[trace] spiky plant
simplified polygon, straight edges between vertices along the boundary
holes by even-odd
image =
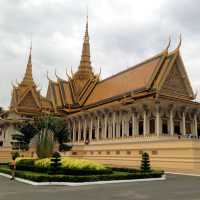
[[[141,167],[141,171],[144,172],[150,172],[151,170],[150,162],[149,155],[147,152],[145,152],[142,154]]]
[[[52,131],[46,128],[44,129],[42,129],[38,135],[38,139],[36,147],[36,152],[38,157],[41,158],[47,158],[52,156],[54,145],[54,135]]]
[[[51,165],[50,169],[50,173],[55,174],[57,173],[61,165],[61,157],[59,153],[58,152],[54,152],[51,159],[51,163],[50,167]]]

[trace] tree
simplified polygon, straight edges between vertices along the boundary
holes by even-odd
[[[52,155],[54,145],[54,141],[57,141],[59,144],[59,151],[63,151],[70,150],[71,146],[65,143],[69,142],[70,136],[70,134],[68,130],[67,125],[64,119],[59,117],[56,117],[48,115],[49,116],[42,116],[32,119],[34,120],[29,121],[25,121],[21,122],[18,126],[18,131],[19,132],[14,135],[13,136],[13,140],[16,140],[12,142],[13,146],[15,146],[19,149],[24,150],[28,150],[32,138],[37,135],[36,148],[36,150],[38,157],[42,158],[49,157]]]
[[[18,144],[18,148],[21,150],[28,150],[29,148],[30,143],[32,138],[38,133],[38,129],[35,125],[34,122],[26,121],[22,121],[24,122],[19,123],[17,126],[18,133],[12,135],[13,140],[17,141],[16,143]],[[12,143],[15,144],[15,142]]]
[[[147,152],[144,152],[142,155],[141,167],[141,171],[144,172],[150,172],[151,170],[150,162],[149,155]]]
[[[54,152],[51,159],[51,166],[50,164],[51,168],[51,173],[56,174],[58,171],[61,165],[61,157],[59,153],[58,152]]]
[[[57,141],[59,144],[59,151],[66,151],[71,149],[71,146],[67,144],[66,143],[70,141],[70,133],[67,126],[66,122],[63,118],[51,116],[46,116],[48,117],[44,117],[41,119],[39,119],[38,123],[38,127],[42,128],[41,129],[45,127],[52,131],[53,132],[55,141]]]

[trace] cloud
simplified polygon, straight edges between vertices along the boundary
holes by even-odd
[[[200,46],[197,42],[199,38],[200,33],[198,21],[200,14],[198,10],[200,2],[196,0],[186,1],[188,0],[179,1],[155,0],[153,4],[149,1],[143,0],[138,1],[120,0],[117,1],[113,0],[88,0],[84,1],[78,0],[15,0],[11,1],[1,0],[0,5],[0,69],[0,105],[5,106],[9,105],[11,94],[11,82],[16,80],[21,81],[24,75],[31,35],[33,39],[33,74],[35,80],[43,90],[44,96],[47,88],[46,70],[48,70],[51,77],[55,79],[54,72],[55,68],[61,77],[66,78],[65,74],[66,68],[76,70],[79,64],[85,25],[86,6],[88,5],[89,9],[89,25],[92,65],[97,73],[102,68],[102,78],[104,78],[136,64],[158,53],[166,46],[169,34],[173,35],[172,50],[177,44],[177,39],[180,32],[183,36],[182,54],[185,65],[195,89],[200,86],[198,75],[200,62],[198,53]]]

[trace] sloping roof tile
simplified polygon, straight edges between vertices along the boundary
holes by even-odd
[[[86,105],[92,104],[102,100],[120,95],[127,92],[136,90],[142,88],[146,86],[154,71],[159,65],[160,61],[163,57],[163,54],[161,54],[148,60],[142,63],[130,68],[115,75],[109,78],[105,79],[98,83],[91,94],[87,100],[85,104]]]

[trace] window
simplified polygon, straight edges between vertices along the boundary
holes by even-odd
[[[150,119],[149,123],[150,127],[150,132],[151,134],[155,133],[155,119]]]
[[[119,155],[120,153],[119,149],[118,151],[117,149],[116,154]]]
[[[126,151],[127,155],[130,155],[131,153],[131,151]]]
[[[157,155],[158,153],[158,151],[154,150],[152,151],[152,155]]]

